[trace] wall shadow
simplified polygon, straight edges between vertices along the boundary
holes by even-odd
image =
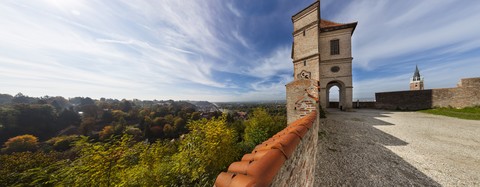
[[[384,146],[403,146],[408,145],[408,142],[403,141],[374,127],[381,125],[395,125],[376,119],[379,117],[389,117],[384,114],[392,113],[388,111],[374,110],[365,109],[347,113],[332,109],[327,109],[327,118],[322,121],[319,132],[319,149],[317,155],[317,160],[315,186],[442,186]]]

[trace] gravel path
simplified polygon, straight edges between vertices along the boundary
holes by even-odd
[[[335,110],[329,110],[327,116],[322,125],[319,133],[321,137],[319,141],[320,148],[318,152],[316,171],[316,186],[480,186],[480,121],[464,120],[415,112],[396,112],[377,110],[369,110],[364,109],[353,112],[342,112]]]

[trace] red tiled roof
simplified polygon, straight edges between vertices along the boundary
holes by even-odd
[[[312,127],[317,115],[317,111],[312,111],[311,113],[304,117],[297,120],[284,129],[254,148],[252,152],[243,156],[241,161],[232,163],[228,168],[228,171],[220,173],[216,179],[215,184],[216,187],[238,186],[250,187],[248,186],[269,186],[276,175],[283,165],[285,161],[291,157],[297,146],[310,128]]]
[[[327,20],[321,19],[320,22],[320,29],[323,31],[330,31],[347,28],[353,28],[352,33],[352,35],[357,25],[357,22],[349,23],[338,23]]]
[[[320,26],[321,28],[330,27],[341,26],[345,24],[343,24],[334,22],[322,19],[320,21]]]

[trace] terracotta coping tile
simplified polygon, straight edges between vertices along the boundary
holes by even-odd
[[[285,135],[280,141],[281,146],[282,144],[282,149],[288,160],[295,150],[297,146],[300,142],[300,138],[299,136],[292,133]]]
[[[253,161],[242,161],[238,162],[233,162],[228,168],[228,172],[235,173],[246,174],[248,169],[248,168],[252,162]]]
[[[231,183],[233,178],[234,178],[236,174],[233,173],[221,172],[217,177],[215,181],[215,186],[218,187],[225,187],[230,186]]]
[[[296,134],[300,139],[301,137],[301,140],[308,131],[310,129],[304,126],[297,126],[297,127],[291,130],[290,130],[289,134],[290,133]]]
[[[256,184],[256,178],[254,178],[254,177],[241,174],[238,174],[233,178],[231,184],[230,182],[230,187],[245,187],[260,186]]]
[[[248,153],[250,154],[246,154],[242,157],[241,161],[250,161],[254,160],[255,153]]]
[[[314,110],[307,115],[297,120],[275,135],[261,144],[257,145],[251,154],[245,154],[240,162],[235,162],[230,165],[227,172],[220,173],[215,182],[215,187],[234,186],[269,186],[279,170],[283,165],[284,162],[292,155],[302,138],[313,125],[313,123],[316,119],[316,111]]]
[[[252,164],[248,167],[247,171],[247,175],[254,177],[257,181],[257,185],[262,186],[266,186],[270,185],[270,184],[277,173],[282,166],[286,159],[281,151],[276,149],[273,149],[269,151],[258,161],[252,162]]]

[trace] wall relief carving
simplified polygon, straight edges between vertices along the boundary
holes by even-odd
[[[297,78],[300,79],[311,79],[311,72],[310,72],[303,70],[298,74],[297,73]]]

